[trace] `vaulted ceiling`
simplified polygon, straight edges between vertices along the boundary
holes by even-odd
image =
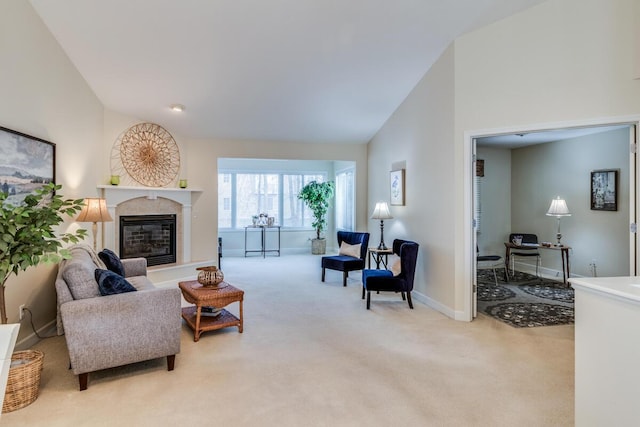
[[[106,108],[147,121],[155,122],[188,137],[342,143],[365,143],[370,140],[451,42],[460,35],[542,2],[541,0],[139,0],[30,0],[32,5]],[[169,109],[170,104],[183,104],[186,109],[180,114]]]

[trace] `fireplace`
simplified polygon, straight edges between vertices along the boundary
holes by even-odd
[[[150,266],[174,263],[176,262],[176,214],[166,214],[164,215],[142,215],[120,216],[119,242],[120,258],[128,258],[143,257],[147,259],[147,265]]]

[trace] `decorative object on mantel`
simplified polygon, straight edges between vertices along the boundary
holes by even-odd
[[[169,132],[161,126],[151,123],[139,123],[129,128],[118,137],[112,149],[111,160],[111,171],[113,175],[128,176],[141,185],[151,187],[163,187],[175,181],[180,168],[180,156],[178,146]]]
[[[179,187],[183,189],[187,188],[187,179],[180,179],[179,182]]]
[[[205,287],[225,287],[220,285],[222,284],[224,279],[224,275],[222,271],[215,266],[206,266],[197,268],[195,269],[199,271],[197,281]]]

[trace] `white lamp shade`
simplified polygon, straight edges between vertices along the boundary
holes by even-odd
[[[391,214],[390,213],[388,205],[386,202],[377,202],[373,213],[371,217],[371,219],[377,219],[382,220],[387,219],[391,219],[393,218]]]
[[[83,200],[85,204],[76,219],[77,222],[109,222],[113,220],[108,211],[106,204],[106,200],[102,198],[87,198]]]
[[[553,199],[546,215],[559,217],[566,216],[571,216],[567,205],[565,200],[558,197],[555,199]]]

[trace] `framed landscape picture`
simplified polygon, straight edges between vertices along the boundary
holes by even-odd
[[[404,206],[405,204],[405,172],[404,168],[399,170],[393,171],[390,172],[390,204]]]
[[[0,165],[0,191],[8,193],[7,202],[16,205],[23,201],[25,196],[48,183],[55,182],[55,144],[47,141],[5,128],[0,127],[0,157],[3,161]]]
[[[591,172],[591,210],[612,211],[618,211],[617,202],[618,169],[611,169],[609,170],[596,170]]]

